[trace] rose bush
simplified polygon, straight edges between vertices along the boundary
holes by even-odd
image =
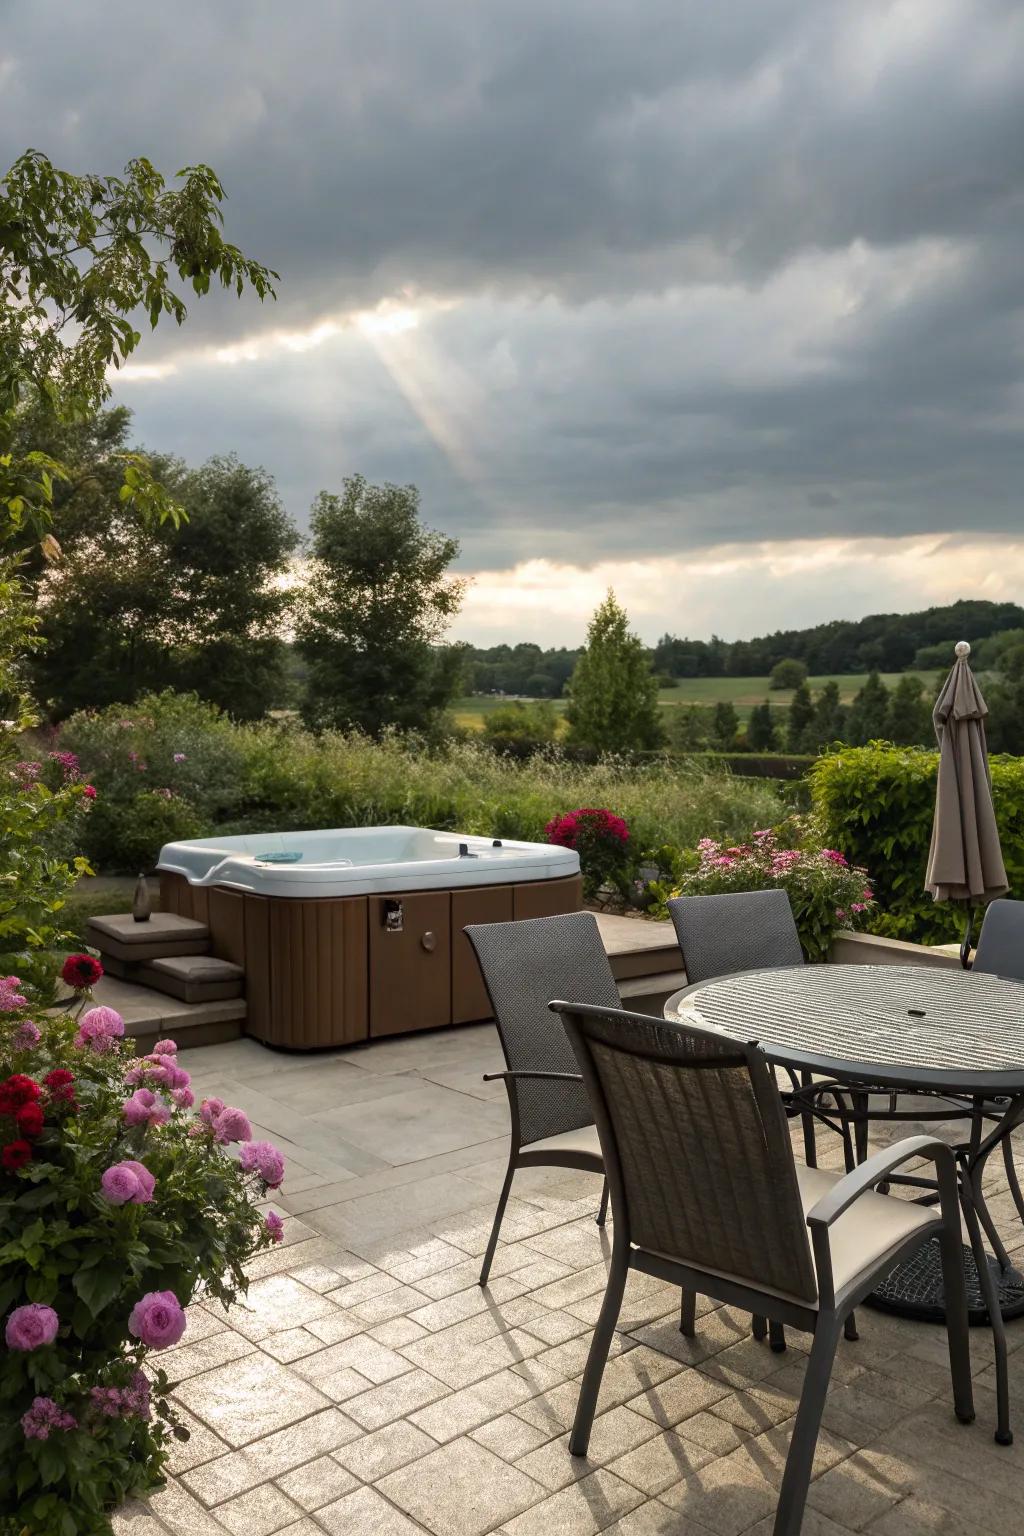
[[[828,848],[787,848],[774,831],[766,829],[754,832],[751,842],[730,847],[709,838],[699,841],[691,868],[682,871],[675,886],[654,888],[647,908],[654,916],[667,916],[665,904],[671,897],[782,888],[787,891],[803,949],[809,961],[825,961],[836,933],[842,928],[856,928],[873,908],[874,895],[865,869],[851,865],[841,852]]]
[[[575,850],[579,854],[584,895],[588,899],[594,899],[605,885],[613,884],[621,895],[629,879],[629,827],[623,818],[604,808],[581,808],[553,818],[544,829],[549,843]]]
[[[174,1043],[163,1039],[149,1056],[138,1060],[114,1009],[90,1006],[81,988],[70,1013],[29,1019],[17,976],[3,981],[0,1017],[0,1440],[0,1531],[5,1536],[97,1536],[110,1530],[109,1512],[127,1497],[159,1487],[171,1437],[187,1437],[168,1402],[169,1382],[157,1352],[176,1346],[186,1332],[186,1308],[199,1291],[229,1305],[246,1287],[245,1261],[281,1238],[282,1224],[274,1212],[264,1218],[257,1205],[285,1176],[282,1155],[268,1142],[253,1142],[244,1112],[210,1099],[195,1114],[188,1073],[178,1065]],[[70,967],[69,984],[81,983],[88,969]],[[231,1156],[231,1143],[241,1143],[241,1157]]]

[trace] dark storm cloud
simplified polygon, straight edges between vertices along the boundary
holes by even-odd
[[[540,551],[586,559],[621,550],[674,551],[717,541],[975,528],[1019,531],[1024,407],[1019,341],[1024,295],[1024,26],[1019,5],[988,0],[693,0],[423,1],[175,4],[28,1],[8,6],[0,42],[3,144],[35,144],[72,168],[113,169],[140,151],[167,168],[204,158],[227,182],[229,235],[282,272],[281,300],[270,313],[220,300],[196,308],[184,341],[167,332],[148,342],[142,360],[180,359],[174,377],[123,388],[148,442],[196,455],[229,447],[269,465],[297,514],[318,486],[350,470],[421,483],[432,518],[462,535],[469,558],[496,562]],[[372,351],[347,333],[314,353],[191,369],[179,351],[371,305],[405,291],[458,303],[422,322],[423,335],[476,386],[462,456],[426,425]]]

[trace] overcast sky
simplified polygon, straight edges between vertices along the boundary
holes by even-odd
[[[1024,7],[1015,0],[320,0],[174,0],[0,0],[0,142],[6,162],[30,144],[72,170],[115,171],[140,152],[168,171],[202,159],[226,182],[228,235],[281,273],[278,303],[197,302],[184,331],[148,337],[114,395],[133,409],[140,441],[195,461],[226,450],[269,469],[300,524],[316,491],[353,472],[420,486],[425,520],[462,540],[462,568],[475,576],[459,631],[465,638],[573,643],[604,586],[614,584],[641,632],[728,636],[969,596],[1024,599]]]

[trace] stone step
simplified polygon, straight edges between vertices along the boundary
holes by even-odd
[[[172,913],[156,912],[143,922],[136,922],[130,913],[123,913],[92,917],[89,921],[86,932],[87,941],[103,955],[110,955],[119,961],[134,964],[169,956],[206,954],[210,946],[210,934],[207,924]]]
[[[183,1049],[195,1046],[216,1044],[241,1037],[247,1006],[243,997],[191,1003],[134,983],[105,975],[92,987],[93,1001],[113,1008],[123,1017],[126,1035],[134,1038],[139,1055],[150,1052],[156,1039],[170,1037]]]
[[[241,967],[225,960],[208,955],[180,955],[149,960],[136,967],[131,967],[131,979],[189,1003],[194,1003],[239,997],[244,991],[244,973]]]

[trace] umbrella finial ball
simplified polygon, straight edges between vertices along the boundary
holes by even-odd
[[[971,651],[971,647],[969,643],[965,641],[959,641],[955,647],[955,653],[957,657],[968,657]]]

